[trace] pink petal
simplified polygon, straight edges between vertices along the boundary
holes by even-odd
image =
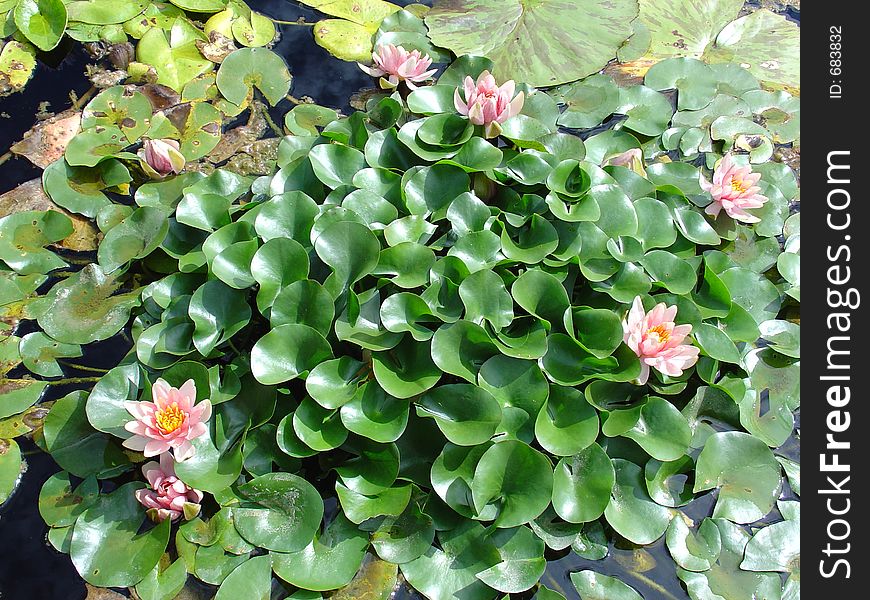
[[[135,451],[143,451],[146,445],[150,440],[141,436],[135,435],[122,442],[122,446]]]
[[[157,456],[158,455],[169,450],[171,445],[163,440],[155,440],[148,440],[143,449],[143,454],[147,457]]]

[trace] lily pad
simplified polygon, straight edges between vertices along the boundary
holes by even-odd
[[[91,264],[56,285],[45,295],[46,309],[37,321],[46,333],[59,342],[74,344],[85,344],[111,337],[127,324],[131,309],[139,303],[138,293],[128,293],[114,294],[121,287],[122,282],[104,272],[98,265]]]
[[[761,519],[773,508],[781,487],[781,467],[765,443],[748,434],[739,432],[722,432],[715,434],[708,439],[698,459],[694,491],[697,492],[719,487],[719,496],[713,514],[714,518],[726,518],[737,523],[749,523]]]
[[[134,495],[135,490],[145,487],[141,482],[131,482],[120,487],[110,494],[102,496],[81,515],[74,526],[70,548],[70,557],[80,575],[91,584],[103,587],[131,587],[140,581],[154,568],[167,546],[171,522],[167,520],[139,534],[138,532],[144,519],[144,511]]]
[[[292,584],[303,589],[321,591],[336,589],[350,582],[360,567],[369,544],[368,535],[361,531],[341,513],[301,551],[287,554],[273,552],[271,555],[273,568],[278,576]]]
[[[532,3],[515,0],[483,0],[475,2],[457,0],[436,4],[425,18],[431,40],[437,46],[447,48],[458,54],[487,55],[495,64],[495,75],[500,80],[512,79],[536,86],[551,86],[576,80],[600,70],[615,55],[618,48],[633,32],[630,23],[638,14],[637,3],[632,0],[618,0],[605,6],[593,0],[580,0],[569,4],[548,0]],[[487,36],[481,36],[480,31],[487,31]]]
[[[256,87],[271,105],[275,105],[286,96],[290,89],[291,75],[283,59],[272,51],[262,48],[244,48],[230,54],[221,64],[216,80],[217,87],[223,96],[232,103],[239,105],[243,103],[252,89]]]

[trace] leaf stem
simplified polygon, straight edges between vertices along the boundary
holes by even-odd
[[[302,26],[313,27],[316,23],[311,23],[304,21],[304,17],[300,17],[300,19],[296,21],[288,21],[284,20],[276,19],[270,17],[270,19],[273,23],[281,25]]]
[[[104,374],[109,372],[109,370],[100,368],[87,366],[74,363],[61,359],[57,359],[57,362],[66,366],[79,370]]]
[[[59,380],[46,382],[48,386],[61,385],[69,385],[85,383],[95,383],[100,381],[102,377],[93,376],[95,377],[79,377],[67,378]]]

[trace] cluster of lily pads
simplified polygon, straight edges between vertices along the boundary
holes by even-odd
[[[793,40],[790,26],[760,27],[766,10],[737,18],[742,2],[672,3],[620,1],[604,12],[598,2],[576,2],[578,13],[602,19],[578,36],[480,37],[488,16],[546,17],[549,3],[478,3],[471,22],[459,1],[406,11],[385,2],[303,1],[333,17],[313,26],[317,42],[382,80],[362,109],[346,117],[313,103],[288,111],[275,157],[253,171],[201,165],[221,142],[225,120],[258,107],[257,93],[273,106],[288,94],[291,76],[282,58],[267,49],[275,27],[238,1],[208,0],[150,3],[121,22],[89,23],[81,15],[107,8],[100,1],[58,3],[70,13],[59,33],[114,43],[139,40],[120,77],[83,107],[80,130],[43,174],[43,187],[58,210],[14,212],[0,221],[0,503],[12,494],[23,463],[16,436],[28,435],[64,469],[46,481],[38,500],[50,540],[95,587],[131,587],[142,599],[173,599],[190,576],[217,587],[217,599],[268,597],[275,575],[292,598],[388,596],[399,576],[428,599],[485,599],[532,591],[542,600],[566,596],[540,583],[549,559],[571,551],[590,561],[605,558],[613,542],[646,545],[663,538],[690,598],[799,598],[799,503],[799,465],[777,450],[793,435],[799,400],[800,224],[797,181],[791,167],[770,160],[776,148],[799,143],[799,100],[788,91],[797,83],[746,57],[760,37]],[[581,598],[636,599],[639,592],[618,579],[586,569],[570,577]],[[131,348],[118,365],[95,377],[64,378],[106,340]],[[94,257],[70,252],[67,242],[90,219],[102,238]],[[589,62],[556,78],[531,61],[537,51]],[[624,84],[625,71],[596,72],[618,51],[622,66],[654,62],[641,83]],[[40,45],[18,15],[45,1],[19,0],[9,11],[23,38],[5,44]],[[681,509],[714,489],[712,517],[693,524]],[[46,389],[55,384],[92,385],[50,403],[38,403]],[[432,82],[430,64],[450,62],[451,52],[488,52],[494,59],[461,54]],[[535,50],[540,39],[577,40],[577,48]],[[676,52],[669,20],[679,18],[683,52]],[[154,100],[155,85],[177,94],[165,107]],[[21,337],[5,323],[37,324]],[[213,15],[202,25],[191,19],[192,12]],[[575,27],[562,17],[547,27]]]

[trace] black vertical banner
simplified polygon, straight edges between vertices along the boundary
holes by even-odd
[[[868,472],[868,410],[864,377],[870,370],[865,362],[870,353],[861,340],[869,325],[864,315],[870,304],[867,197],[862,191],[868,170],[862,102],[867,35],[857,2],[804,2],[801,18],[802,109],[805,126],[802,131],[801,208],[806,244],[801,253],[803,277],[808,292],[802,297],[803,375],[801,416],[802,472],[802,585],[804,598],[862,598],[865,567],[860,550],[866,529],[866,507],[860,499]]]

